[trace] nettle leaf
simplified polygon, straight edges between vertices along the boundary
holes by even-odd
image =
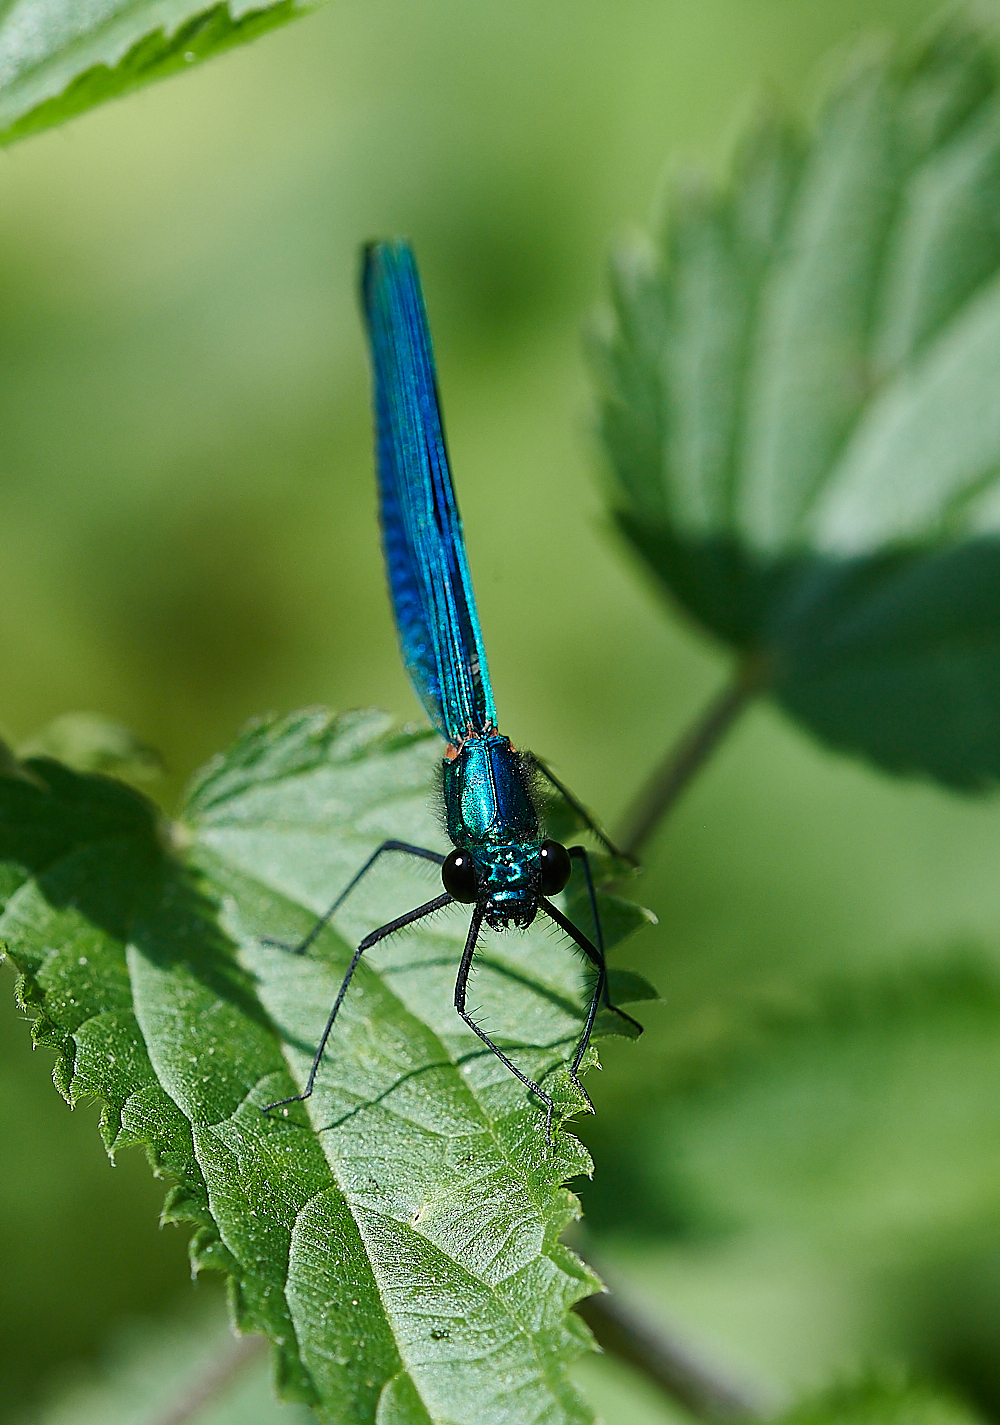
[[[125,780],[142,782],[157,779],[164,771],[162,759],[156,750],[144,743],[129,729],[99,713],[80,712],[60,715],[18,747],[18,757],[23,760],[32,757],[51,757],[81,772],[100,772]]]
[[[1000,184],[1000,85],[992,48],[970,19],[951,19],[914,55],[901,57],[870,46],[857,55],[823,109],[810,139],[773,110],[763,114],[741,143],[728,185],[720,192],[693,180],[675,185],[663,244],[621,253],[614,270],[614,321],[593,345],[603,389],[602,428],[617,479],[618,523],[655,576],[685,610],[739,654],[745,673],[822,738],[895,771],[923,771],[952,786],[977,787],[1000,777]]]
[[[921,1383],[908,1381],[903,1378],[876,1378],[839,1385],[802,1403],[781,1416],[777,1425],[973,1425],[984,1418],[971,1410],[967,1405]]]
[[[93,0],[84,6],[77,0],[12,0],[0,14],[0,143],[6,143],[62,122],[104,101],[181,70],[272,29],[316,7],[320,0],[229,0],[207,5],[201,0]]]
[[[34,1019],[34,1041],[57,1050],[55,1082],[71,1104],[91,1095],[103,1100],[102,1132],[110,1152],[140,1142],[171,1185],[164,1217],[194,1223],[193,1264],[229,1273],[236,1325],[272,1337],[282,1393],[310,1404],[321,1419],[390,1422],[583,1422],[592,1418],[566,1379],[565,1366],[589,1345],[587,1330],[569,1308],[600,1283],[558,1238],[579,1207],[564,1180],[591,1167],[583,1146],[563,1129],[547,1154],[540,1107],[454,1014],[453,984],[469,910],[457,906],[374,949],[358,969],[309,1104],[265,1117],[263,1106],[299,1091],[353,947],[367,931],[437,893],[436,867],[389,856],[359,887],[305,957],[262,944],[263,936],[298,940],[379,843],[389,835],[442,846],[434,808],[440,742],[428,732],[397,729],[383,713],[338,717],[312,710],[254,726],[198,777],[179,826],[167,829],[152,805],[123,784],[40,758],[0,776],[0,935],[21,975],[17,994]],[[529,1074],[549,1088],[564,1114],[581,1109],[565,1065],[582,1025],[585,973],[561,938],[540,923],[529,932],[485,937],[472,1002],[481,1020]],[[638,999],[653,993],[638,976],[620,978],[622,994]],[[608,915],[611,941],[634,929],[635,916]]]
[[[851,980],[820,980],[781,1003],[749,1005],[745,1022],[713,1025],[715,1042],[677,1048],[636,1111],[600,1116],[594,1143],[596,1157],[611,1156],[630,1181],[627,1205],[613,1204],[601,1224],[674,1221],[691,1231],[776,1233],[825,1244],[852,1261],[888,1260],[897,1242],[918,1255],[950,1233],[955,1239],[996,1217],[1000,1144],[992,1087],[1000,1060],[1000,980],[994,959],[973,947],[944,946],[939,961],[907,965]]]

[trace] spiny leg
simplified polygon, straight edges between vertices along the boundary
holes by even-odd
[[[484,911],[477,905],[474,910],[456,981],[454,1001],[456,1010],[467,1024],[516,1078],[520,1081],[544,1103],[546,1111],[546,1122],[545,1137],[547,1151],[552,1149],[551,1127],[554,1110],[553,1100],[533,1081],[529,1079],[474,1021],[466,1009],[467,984],[474,954],[482,925]]]
[[[365,937],[355,951],[330,1013],[313,1059],[305,1090],[301,1093],[267,1105],[262,1111],[266,1114],[278,1107],[308,1099],[312,1094],[319,1067],[337,1015],[357,966],[364,952],[393,933],[453,903],[453,898],[446,892],[434,899],[382,926]]]
[[[619,850],[596,822],[584,806],[564,784],[558,780],[545,763],[534,753],[527,753],[541,773],[562,796],[570,806],[581,818],[610,854],[618,858],[629,862],[633,865],[638,865],[636,858]]]
[[[349,894],[383,853],[391,851],[408,854],[430,861],[439,866],[444,863],[445,856],[440,853],[397,840],[387,840],[378,847],[328,909],[317,921],[302,941],[294,945],[269,937],[261,937],[261,943],[297,954],[305,953],[322,930],[326,926]]]
[[[573,940],[598,970],[597,978],[580,1040],[570,1070],[570,1077],[584,1098],[591,1112],[595,1111],[589,1095],[578,1078],[578,1070],[589,1043],[599,1004],[606,991],[607,972],[603,952],[596,946],[560,911],[548,899],[542,898],[539,905]]]
[[[582,863],[595,932],[596,945],[606,966],[604,941],[593,877],[586,848],[579,846],[568,847],[568,854]],[[642,1032],[643,1027],[628,1014],[612,1003],[607,982],[607,974],[605,980],[603,998],[605,1006]]]

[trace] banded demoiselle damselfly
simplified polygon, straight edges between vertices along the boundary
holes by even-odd
[[[582,807],[534,754],[516,750],[499,729],[445,442],[431,340],[415,258],[408,243],[399,240],[371,243],[364,249],[361,294],[371,353],[381,525],[387,576],[404,664],[432,724],[446,741],[443,768],[444,820],[454,848],[448,855],[399,840],[383,841],[300,944],[291,948],[303,954],[379,857],[391,852],[424,859],[439,865],[445,892],[370,932],[356,948],[321,1036],[304,1091],[265,1110],[309,1098],[339,1010],[361,955],[388,936],[457,901],[474,907],[455,985],[454,1008],[471,1029],[544,1106],[546,1145],[551,1146],[554,1101],[477,1024],[466,1006],[468,980],[483,924],[495,930],[529,927],[541,910],[571,939],[596,969],[595,982],[569,1073],[584,1102],[593,1107],[577,1076],[602,1002],[637,1029],[636,1022],[610,1002],[602,931],[591,866],[584,846],[567,847],[542,835],[543,805],[535,784],[544,776],[614,855],[615,848]],[[574,859],[583,867],[595,938],[585,935],[550,899],[568,885]]]

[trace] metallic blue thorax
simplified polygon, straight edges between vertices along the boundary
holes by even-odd
[[[465,739],[456,755],[444,761],[444,795],[448,835],[456,846],[470,852],[475,862],[485,904],[485,918],[495,929],[509,925],[528,926],[536,915],[540,893],[539,850],[542,838],[525,759],[515,751],[508,738],[498,734]]]

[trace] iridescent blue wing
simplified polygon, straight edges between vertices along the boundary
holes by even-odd
[[[407,242],[393,241],[368,244],[364,254],[362,297],[372,357],[381,526],[387,572],[404,664],[432,723],[450,742],[495,726],[495,710],[465,550],[460,517],[449,471],[430,335],[415,260]]]

